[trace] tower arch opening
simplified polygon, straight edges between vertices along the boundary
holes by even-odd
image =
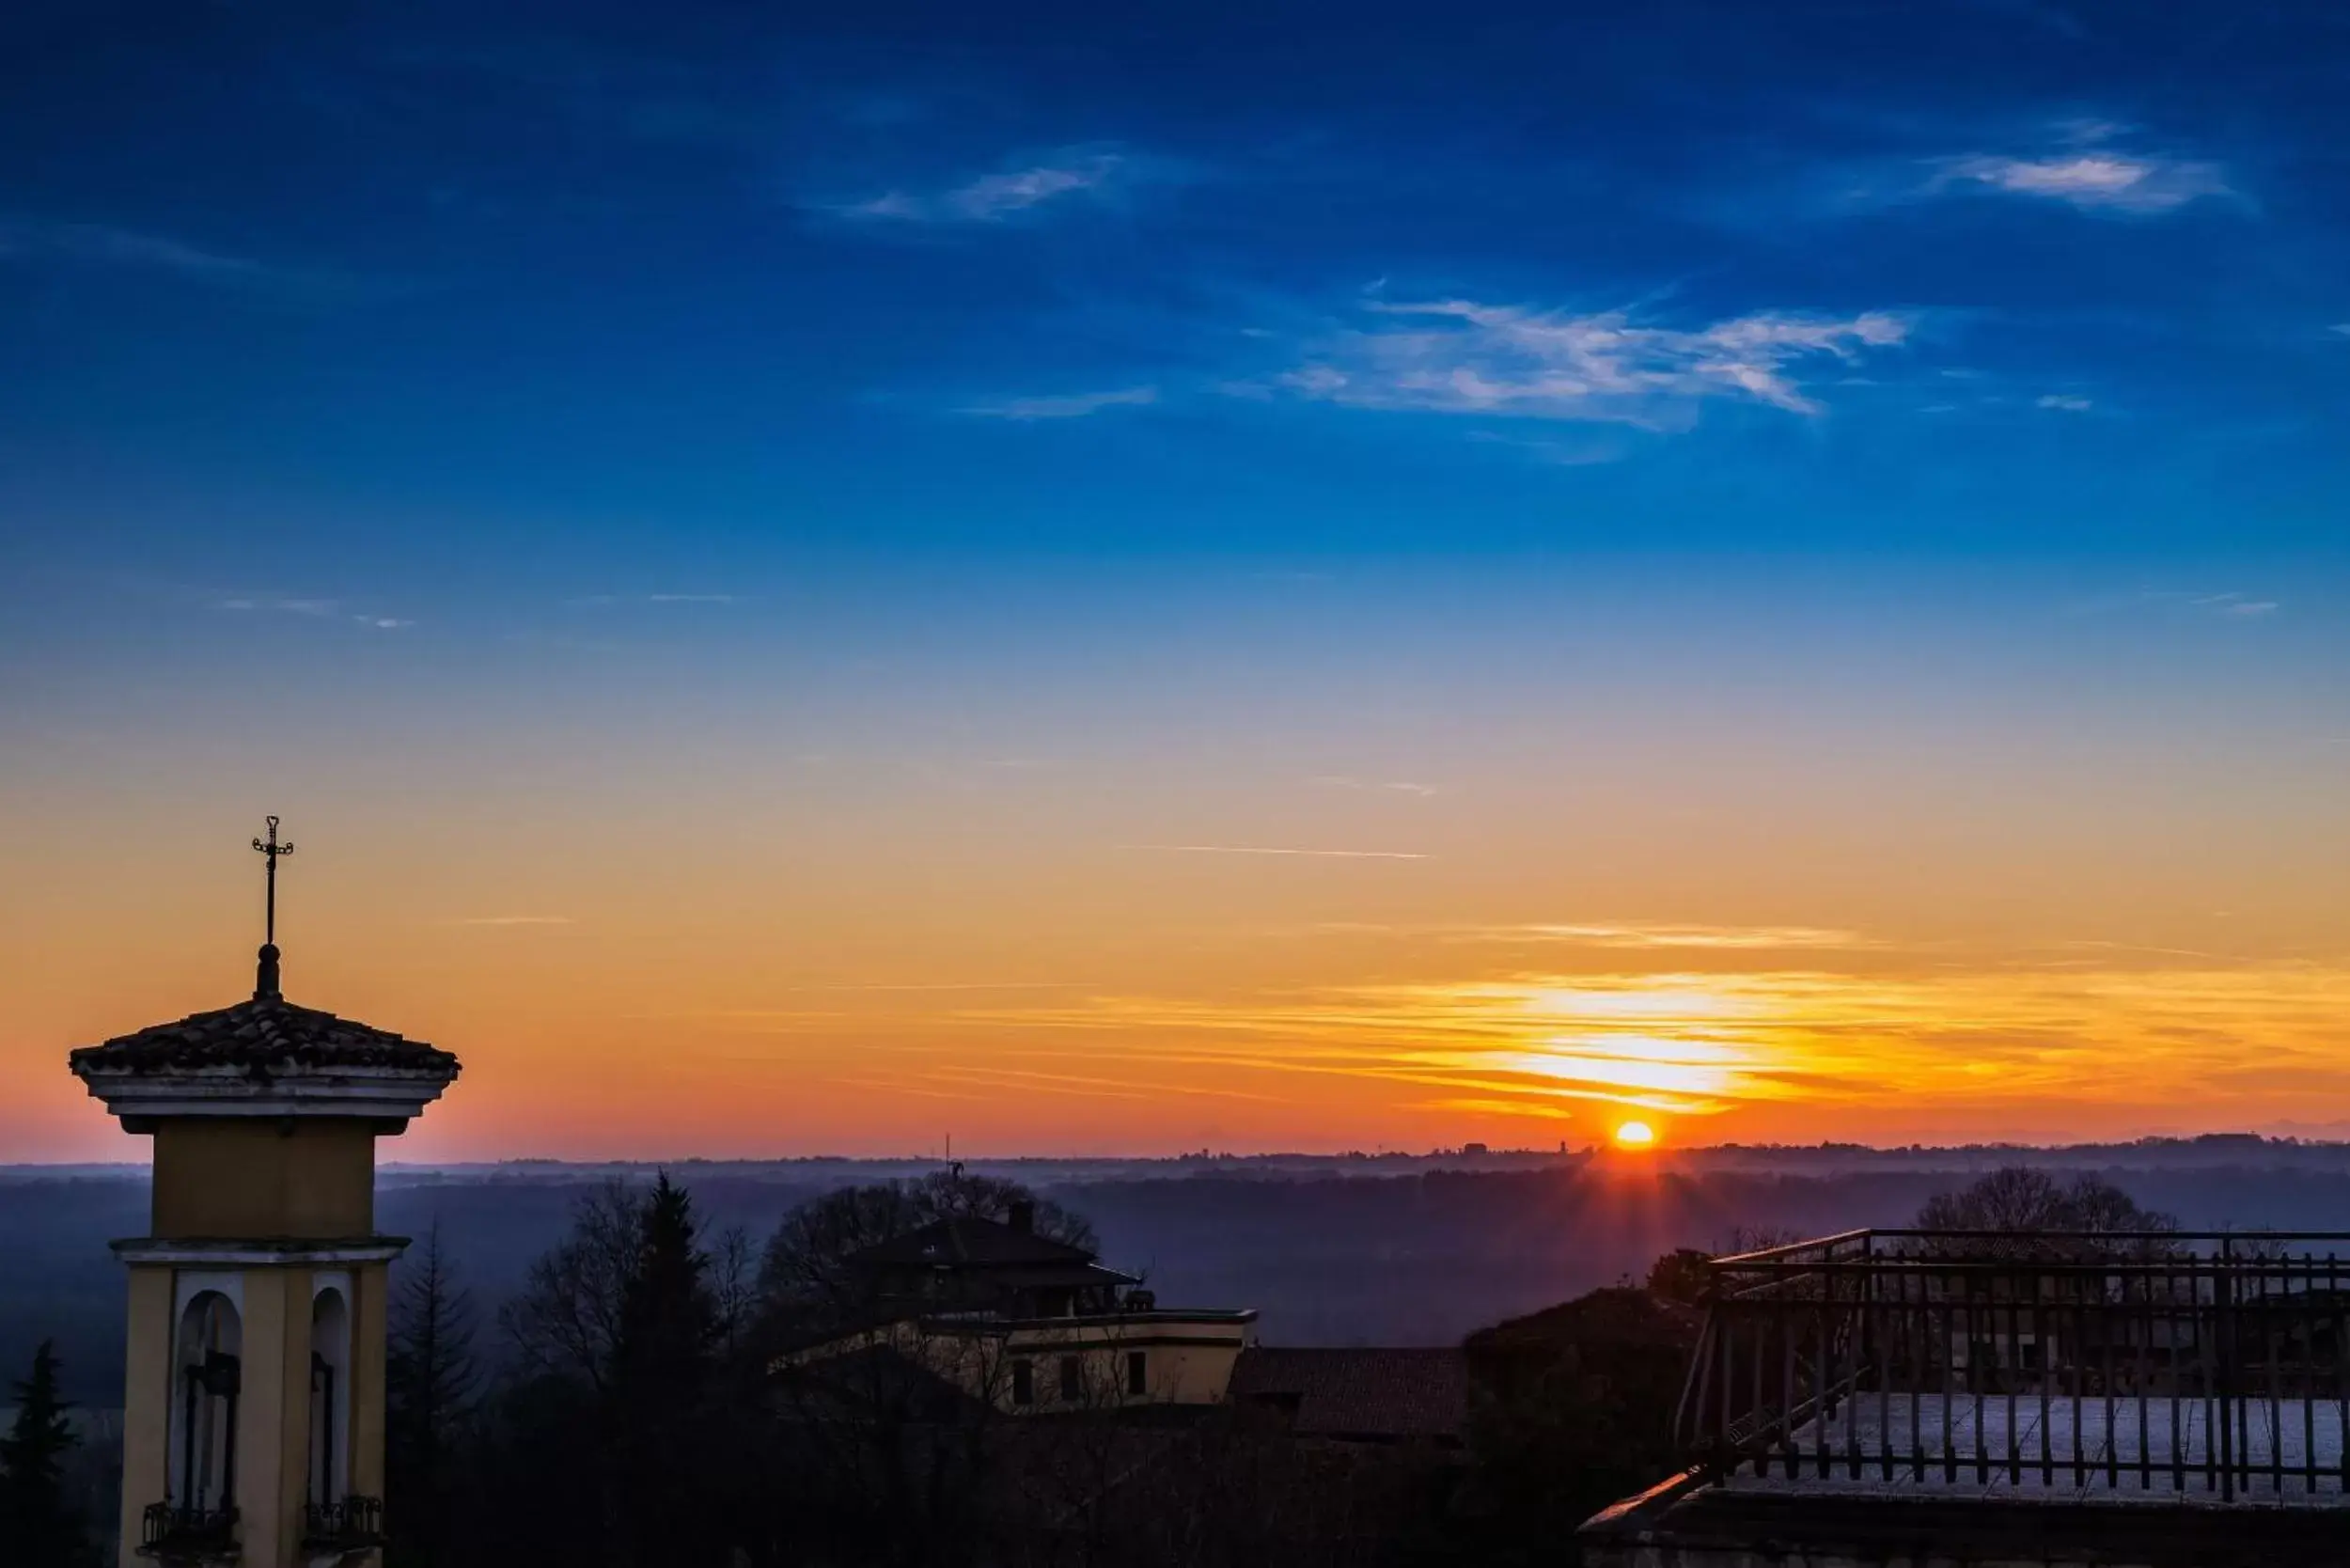
[[[309,1332],[310,1395],[308,1498],[313,1507],[329,1507],[340,1502],[349,1491],[348,1429],[351,1406],[351,1317],[345,1291],[339,1282],[320,1284],[314,1292]]]
[[[176,1510],[196,1516],[227,1513],[234,1507],[239,1403],[242,1388],[243,1324],[237,1305],[225,1292],[206,1289],[193,1294],[180,1312],[174,1336],[174,1397],[171,1419],[168,1499]]]

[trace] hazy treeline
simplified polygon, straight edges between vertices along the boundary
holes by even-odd
[[[1449,1344],[1481,1325],[1640,1274],[1653,1257],[1682,1247],[1715,1247],[1739,1227],[1805,1234],[1905,1222],[1952,1181],[1949,1170],[1895,1168],[1830,1176],[1560,1168],[1491,1171],[1440,1170],[1407,1176],[1278,1178],[1225,1174],[1057,1182],[1040,1190],[1093,1221],[1107,1263],[1148,1272],[1161,1300],[1176,1305],[1257,1307],[1268,1344]],[[103,1406],[119,1402],[123,1282],[105,1241],[147,1230],[145,1177],[0,1179],[0,1244],[13,1266],[0,1273],[0,1367],[23,1367],[41,1339],[55,1339],[69,1392],[80,1403]],[[494,1307],[519,1288],[526,1266],[562,1235],[576,1199],[603,1177],[533,1167],[529,1175],[389,1176],[379,1192],[379,1226],[388,1232],[421,1236],[437,1224],[445,1250],[480,1299]],[[2185,1226],[2329,1227],[2350,1209],[2350,1172],[2281,1166],[2202,1168],[2200,1157],[2181,1168],[2115,1168],[2105,1174],[2146,1206],[2176,1215]],[[788,1211],[836,1184],[785,1165],[682,1169],[711,1234],[738,1226],[763,1237]]]

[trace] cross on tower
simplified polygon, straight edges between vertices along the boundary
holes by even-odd
[[[259,950],[255,996],[257,1001],[280,996],[279,951],[274,942],[274,906],[277,866],[279,859],[293,853],[295,847],[291,841],[280,842],[277,838],[280,818],[273,814],[267,818],[268,835],[266,841],[258,837],[252,840],[252,848],[267,856],[265,943]]]
[[[257,837],[252,841],[252,849],[267,856],[265,941],[274,946],[274,893],[278,859],[293,854],[296,846],[290,840],[280,844],[277,837],[280,819],[274,814],[267,817],[268,837],[266,841]]]

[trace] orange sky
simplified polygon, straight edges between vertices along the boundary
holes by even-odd
[[[1457,768],[1341,776],[1283,755],[1110,759],[961,753],[883,765],[813,757],[746,771],[740,757],[637,756],[563,790],[474,760],[481,785],[390,755],[300,764],[274,805],[301,848],[284,873],[288,994],[457,1050],[465,1076],[396,1152],[403,1159],[918,1152],[1098,1152],[1585,1143],[1637,1113],[1670,1141],[2079,1137],[2350,1122],[2350,968],[2339,904],[2304,865],[2342,846],[2308,809],[2210,815],[2191,778],[2060,758],[2027,791],[1994,785],[1917,810],[1938,760],[1930,754],[1820,769],[1807,741],[1755,747],[1731,734],[1606,766],[1569,767],[1532,744]],[[76,792],[52,787],[8,818],[0,934],[16,959],[0,977],[0,1135],[12,1160],[135,1155],[63,1068],[66,1048],[242,995],[259,917],[255,762],[156,803],[132,776]]]

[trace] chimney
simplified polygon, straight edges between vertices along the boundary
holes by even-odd
[[[1035,1206],[1032,1200],[1022,1200],[1013,1201],[1009,1207],[1008,1223],[1010,1229],[1020,1233],[1033,1233],[1035,1222]]]

